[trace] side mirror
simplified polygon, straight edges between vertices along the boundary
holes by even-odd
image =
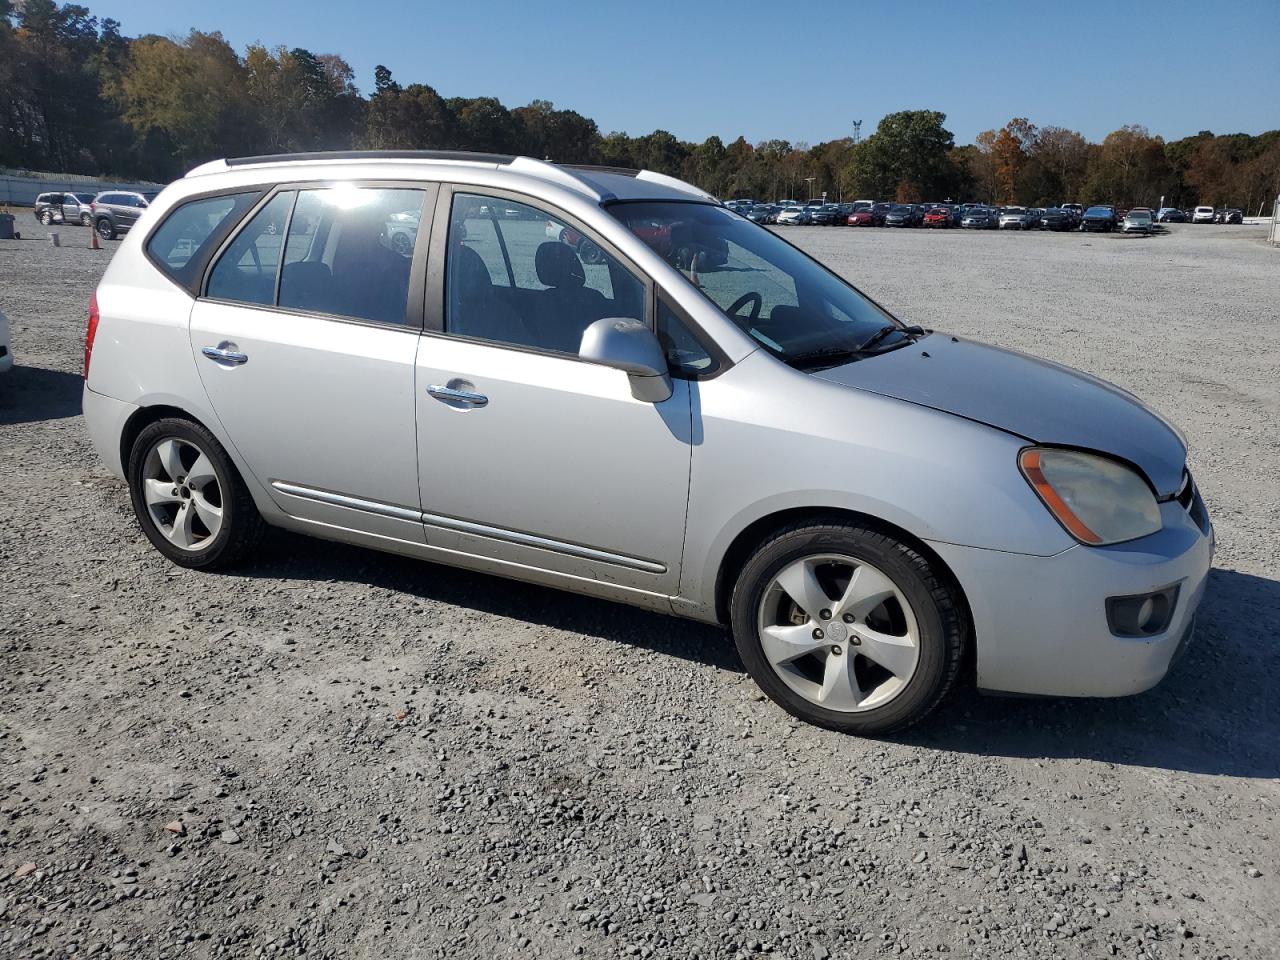
[[[664,350],[653,331],[641,321],[627,318],[606,318],[594,322],[584,331],[579,352],[582,359],[618,369],[628,373],[633,397],[646,402],[657,403],[667,400],[673,391]]]

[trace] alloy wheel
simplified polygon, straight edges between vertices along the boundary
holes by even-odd
[[[873,565],[847,555],[827,554],[804,557],[781,568],[764,592],[758,612],[759,637],[765,658],[790,690],[816,706],[837,712],[854,713],[881,707],[899,695],[914,676],[919,662],[920,631],[916,615],[901,588],[888,576]]]
[[[205,549],[214,541],[222,526],[224,511],[223,492],[211,459],[194,443],[174,437],[160,439],[148,452],[142,468],[143,497],[151,520],[163,536],[180,549],[195,552]]]

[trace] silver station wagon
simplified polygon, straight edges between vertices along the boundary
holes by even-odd
[[[772,231],[739,216],[693,186],[656,173],[565,166],[499,155],[398,152],[273,156],[208,162],[163,191],[120,245],[92,301],[85,350],[84,416],[101,457],[127,484],[144,535],[178,565],[211,570],[249,559],[266,524],[728,625],[750,675],[781,707],[812,723],[861,734],[891,731],[925,715],[965,669],[982,690],[1061,696],[1119,696],[1156,685],[1190,636],[1214,550],[1213,532],[1177,431],[1125,391],[1055,364],[896,321],[887,311]]]

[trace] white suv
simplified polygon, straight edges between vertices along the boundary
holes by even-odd
[[[142,531],[163,554],[182,566],[211,569],[248,558],[265,524],[730,625],[750,674],[783,707],[810,722],[861,733],[889,730],[921,717],[949,688],[971,648],[979,687],[1021,693],[1100,696],[1134,693],[1158,682],[1189,637],[1213,553],[1213,531],[1187,469],[1180,434],[1127,393],[1056,365],[902,323],[772,231],[735,215],[697,188],[661,175],[575,168],[507,156],[390,153],[269,157],[208,163],[164,190],[124,239],[93,299],[85,352],[84,414],[99,454],[127,484]]]
[[[1214,207],[1210,206],[1198,206],[1193,210],[1192,223],[1214,223],[1216,220],[1216,212]]]

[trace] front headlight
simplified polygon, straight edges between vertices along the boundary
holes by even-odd
[[[1051,513],[1074,538],[1088,545],[1113,544],[1149,535],[1161,529],[1160,510],[1154,495],[1144,480],[1134,470],[1105,457],[1071,450],[1033,447],[1021,450],[1018,463],[1024,476]]]

